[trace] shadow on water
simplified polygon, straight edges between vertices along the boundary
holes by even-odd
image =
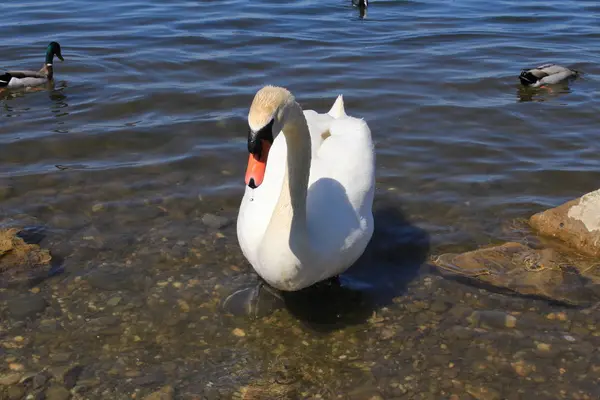
[[[297,292],[288,292],[284,294],[287,310],[313,330],[325,332],[363,323],[379,308],[391,303],[393,298],[403,294],[410,282],[418,276],[421,265],[427,260],[430,246],[430,236],[422,229],[412,225],[398,204],[387,204],[381,201],[375,201],[374,208],[375,229],[372,239],[363,254],[356,263],[336,280],[325,281]]]

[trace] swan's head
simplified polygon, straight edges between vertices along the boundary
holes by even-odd
[[[294,98],[290,92],[285,88],[270,86],[265,86],[257,92],[251,105],[248,117],[249,128],[248,139],[248,150],[250,154],[245,179],[246,184],[253,189],[258,187],[263,182],[270,148],[275,138],[282,130],[288,109],[287,105],[293,102]]]

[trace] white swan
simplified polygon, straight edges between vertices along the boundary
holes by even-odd
[[[295,291],[340,274],[353,264],[364,251],[373,234],[374,224],[372,210],[374,187],[375,156],[369,127],[365,121],[345,115],[342,95],[338,97],[328,114],[319,114],[311,110],[303,111],[290,92],[282,87],[266,86],[257,92],[249,111],[248,120],[250,128],[248,140],[249,160],[246,175],[246,189],[240,207],[237,223],[237,235],[242,252],[259,275],[271,286],[280,290]]]

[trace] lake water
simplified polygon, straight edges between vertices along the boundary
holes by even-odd
[[[18,287],[1,291],[3,349],[0,357],[32,373],[77,363],[83,367],[74,390],[82,398],[139,398],[168,384],[177,399],[250,398],[446,399],[454,399],[597,398],[600,375],[600,316],[533,300],[499,294],[444,279],[418,269],[431,254],[470,249],[512,238],[512,222],[599,188],[600,172],[598,135],[600,79],[600,4],[595,1],[372,1],[364,20],[349,1],[132,1],[33,0],[2,5],[0,69],[39,69],[49,41],[60,41],[65,62],[55,64],[55,89],[26,93],[0,93],[0,208],[4,220],[43,228],[42,246],[50,248],[63,269],[30,292]],[[326,113],[339,93],[344,95],[348,114],[365,119],[371,128],[377,151],[376,236],[360,267],[348,273],[369,285],[362,294],[327,296],[318,304],[302,301],[262,319],[250,320],[221,313],[218,304],[227,292],[255,277],[236,244],[235,219],[244,188],[243,178],[247,160],[247,112],[255,92],[266,83],[288,87],[303,107]],[[522,68],[553,61],[584,72],[579,80],[551,92],[521,90],[517,77]],[[469,330],[465,317],[474,310],[500,310],[517,314],[524,323],[515,330]],[[38,316],[15,317],[13,299],[45,299]],[[201,220],[206,213],[225,217],[222,228]],[[546,319],[549,312],[565,312],[565,319]],[[314,320],[313,311],[324,306],[329,312]],[[540,355],[539,343],[551,344],[552,350]],[[72,387],[54,374],[55,385]],[[23,391],[36,391],[25,381]]]

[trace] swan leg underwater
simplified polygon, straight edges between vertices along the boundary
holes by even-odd
[[[328,113],[320,114],[312,110],[303,110],[289,91],[283,87],[266,86],[257,92],[249,110],[248,163],[245,179],[246,185],[237,220],[237,235],[241,250],[260,278],[259,288],[238,290],[224,302],[231,302],[232,296],[242,296],[250,301],[265,288],[274,295],[301,290],[317,284],[331,284],[362,255],[373,234],[374,224],[372,209],[375,185],[375,154],[369,127],[364,120],[346,115],[343,98],[339,96]]]

